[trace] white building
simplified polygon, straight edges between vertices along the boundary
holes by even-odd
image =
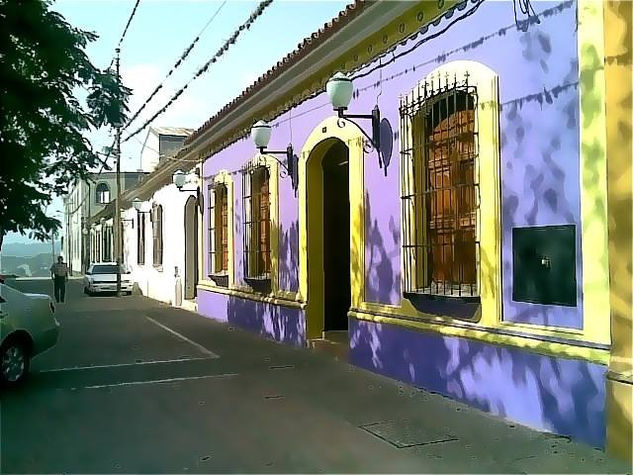
[[[188,183],[179,190],[172,182],[172,175],[177,162],[169,159],[177,153],[190,129],[159,127],[152,127],[148,132],[141,154],[141,162],[145,170],[151,171],[146,180],[125,192],[122,198],[123,262],[132,273],[132,277],[143,295],[173,305],[195,308],[196,285],[198,281],[199,268],[198,243],[201,230],[197,195],[198,177],[192,174]],[[112,218],[113,207],[109,206],[97,215],[91,231],[97,242],[103,241],[103,231]],[[135,199],[143,201],[139,211],[132,205]]]

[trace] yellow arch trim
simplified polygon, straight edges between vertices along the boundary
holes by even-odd
[[[235,271],[234,273],[234,193],[234,181],[231,175],[227,170],[223,169],[216,174],[213,180],[213,185],[224,185],[227,189],[227,227],[229,231],[228,236],[228,287],[231,288],[234,286]]]
[[[409,96],[411,103],[417,98],[417,91],[423,89],[425,82],[432,85],[437,79],[443,82],[446,75],[450,78],[457,77],[458,81],[463,80],[466,72],[468,73],[468,82],[477,88],[478,103],[475,121],[479,139],[479,150],[475,163],[477,175],[475,179],[479,187],[479,210],[476,233],[480,245],[478,269],[478,284],[481,303],[481,314],[479,322],[482,326],[497,326],[502,320],[501,242],[500,201],[500,152],[499,129],[499,82],[498,75],[485,65],[474,61],[461,60],[447,63],[433,70],[419,82],[420,87],[414,87]],[[430,317],[416,309],[407,299],[403,299],[401,304],[403,315],[415,317]],[[407,141],[412,144],[413,124],[408,123],[409,136],[405,138],[402,130],[403,144]],[[413,169],[409,166],[400,173],[407,174],[409,182],[413,182]],[[406,270],[403,252],[402,254],[401,271],[403,275]],[[401,232],[404,236],[403,218],[401,219]],[[406,117],[400,120],[411,120]],[[403,217],[404,209],[400,209]]]
[[[339,127],[337,117],[329,117],[316,126],[308,137],[300,153],[298,169],[299,237],[299,299],[306,302],[306,331],[308,339],[321,338],[324,326],[323,315],[323,270],[316,267],[322,258],[318,251],[322,237],[320,233],[313,233],[308,241],[309,219],[322,214],[322,173],[319,165],[324,154],[328,148],[324,142],[333,139],[339,140],[347,145],[349,152],[350,245],[350,260],[351,298],[352,306],[359,306],[364,298],[364,154],[363,146],[364,138],[361,130],[355,124],[344,120],[345,126]]]

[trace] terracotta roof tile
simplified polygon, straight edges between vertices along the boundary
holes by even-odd
[[[370,0],[356,0],[351,3],[334,18],[329,22],[325,23],[322,28],[300,42],[295,50],[289,53],[274,66],[256,80],[253,84],[248,87],[237,97],[223,107],[213,116],[209,119],[186,139],[184,145],[188,145],[211,127],[212,124],[219,118],[234,109],[255,92],[263,87],[288,68],[304,57],[312,50],[321,44],[328,38],[346,25],[363,11],[365,7],[371,4]]]

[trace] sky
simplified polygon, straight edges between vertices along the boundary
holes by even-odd
[[[141,0],[121,48],[120,64],[123,83],[133,91],[129,104],[130,111],[135,112],[164,77],[184,50],[201,31],[216,11],[221,10],[201,35],[200,39],[184,63],[166,80],[162,89],[128,130],[133,131],[166,103],[223,44],[241,23],[245,22],[259,2],[240,0],[228,0],[224,3],[220,0]],[[300,42],[338,14],[350,2],[338,0],[275,0],[254,23],[250,30],[245,30],[227,52],[187,89],[167,111],[156,118],[152,125],[198,128],[210,117],[287,54],[296,48]],[[113,58],[116,45],[136,0],[57,0],[51,8],[62,14],[72,26],[97,33],[99,38],[87,47],[88,55],[94,65],[105,69]],[[122,145],[122,171],[133,171],[140,168],[140,150],[147,131],[145,130]],[[88,136],[97,151],[112,144],[112,136],[108,130],[93,131]],[[46,212],[58,217],[63,208],[62,199],[57,197]],[[29,242],[28,237],[9,233],[4,242]]]

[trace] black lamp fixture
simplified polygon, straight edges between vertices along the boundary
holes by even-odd
[[[270,140],[271,134],[271,126],[267,123],[261,120],[253,125],[251,129],[251,136],[256,146],[262,155],[266,154],[271,155],[286,155],[286,163],[282,162],[276,157],[274,157],[277,161],[285,170],[290,177],[293,177],[294,167],[294,154],[292,144],[288,145],[285,151],[278,151],[266,149]]]
[[[369,140],[376,151],[380,152],[380,111],[378,105],[375,106],[371,114],[347,114],[345,113],[353,95],[353,80],[341,72],[337,72],[333,77],[329,79],[326,85],[326,91],[331,103],[339,118],[349,120],[354,123],[352,119],[370,119],[372,122],[372,134],[371,138],[359,125],[359,128],[365,136]]]
[[[201,214],[203,211],[203,199],[202,195],[200,191],[200,186],[197,186],[195,190],[189,189],[183,189],[184,185],[188,183],[197,182],[199,178],[198,171],[188,174],[181,170],[177,170],[172,176],[172,183],[177,186],[178,191],[183,192],[189,192],[196,191],[196,200],[199,207]]]

